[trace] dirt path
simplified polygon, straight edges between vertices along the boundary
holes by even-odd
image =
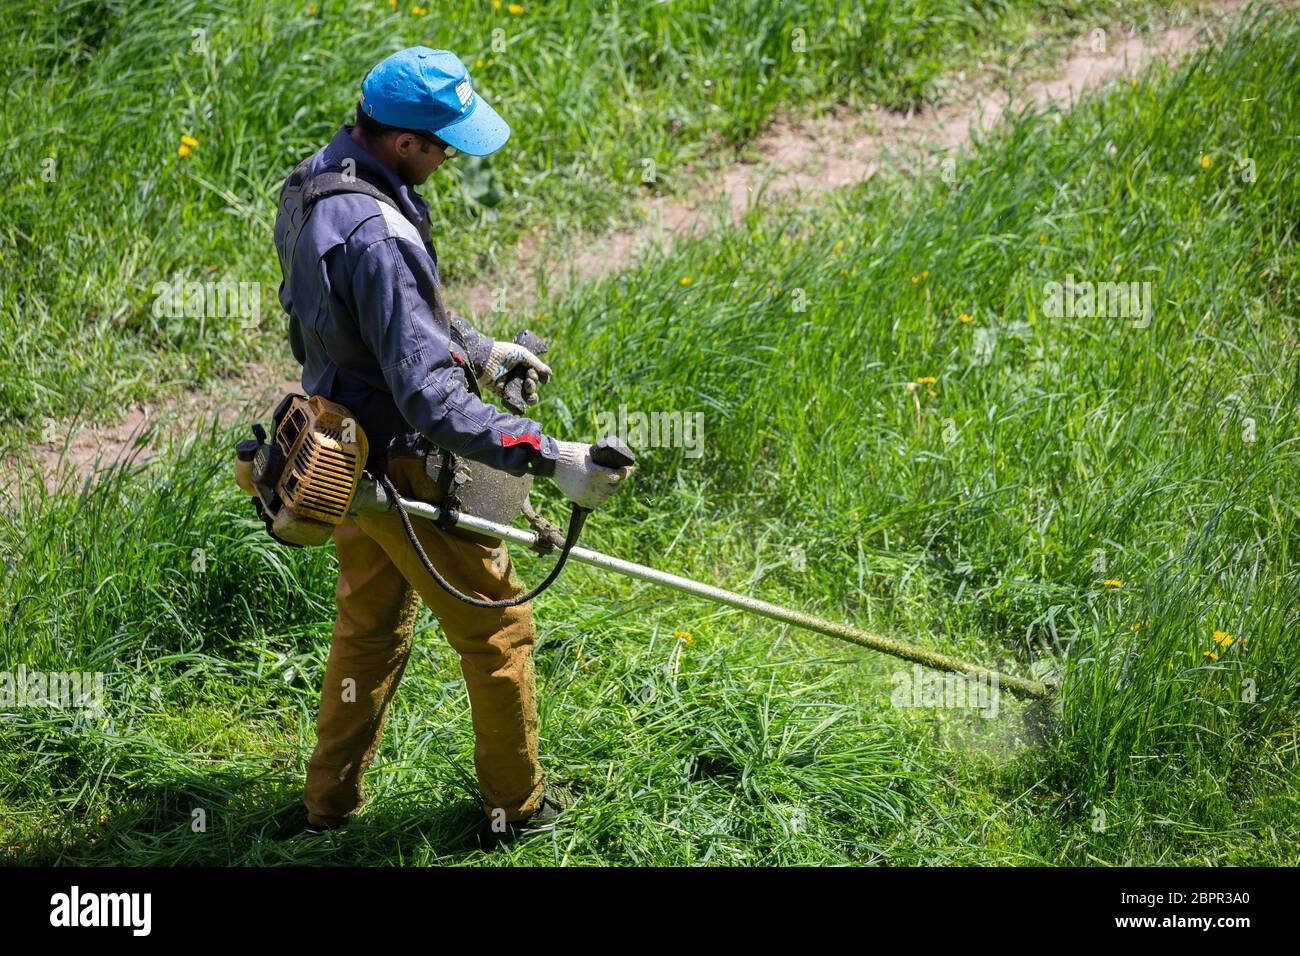
[[[599,237],[585,236],[557,245],[542,234],[527,238],[514,253],[510,272],[448,292],[449,305],[470,316],[482,316],[491,310],[498,288],[510,290],[505,303],[511,313],[533,305],[539,249],[548,249],[551,260],[570,263],[551,295],[585,279],[630,267],[645,250],[709,229],[721,221],[738,221],[754,205],[768,206],[862,181],[891,163],[923,164],[937,169],[945,157],[996,126],[1007,109],[1067,107],[1084,91],[1118,77],[1131,76],[1156,58],[1175,63],[1213,29],[1222,16],[1244,6],[1244,0],[1212,3],[1186,25],[1169,27],[1147,38],[1112,28],[1102,40],[1092,34],[1079,39],[1045,79],[1033,79],[1009,89],[990,76],[956,77],[971,93],[939,109],[902,114],[873,109],[863,114],[842,112],[811,120],[779,119],[752,147],[759,161],[739,163],[703,174],[707,182],[689,202],[659,197],[642,202],[645,224]],[[51,489],[68,472],[80,478],[106,467],[119,457],[148,458],[160,439],[215,415],[226,424],[245,414],[269,419],[269,409],[284,392],[299,389],[296,366],[290,360],[253,367],[246,377],[154,407],[136,404],[115,425],[82,427],[67,422],[58,430],[69,439],[36,446],[31,463]],[[10,457],[0,469],[12,473],[17,463]]]

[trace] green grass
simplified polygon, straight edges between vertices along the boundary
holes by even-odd
[[[0,448],[9,451],[34,439],[59,440],[70,415],[94,421],[115,418],[123,404],[210,385],[254,360],[285,354],[271,231],[276,191],[292,164],[321,146],[354,109],[361,78],[372,64],[402,46],[424,42],[457,50],[515,131],[507,148],[480,163],[464,156],[428,183],[445,280],[451,287],[511,264],[520,236],[543,229],[560,236],[629,219],[639,195],[687,193],[700,181],[684,171],[729,160],[784,108],[806,113],[876,101],[900,107],[941,95],[955,71],[1019,62],[1047,36],[1118,22],[1121,12],[1146,22],[1142,4],[1121,0],[1100,4],[1058,0],[884,0],[847,4],[825,0],[745,0],[722,9],[701,0],[607,4],[587,0],[529,5],[517,16],[482,0],[413,17],[409,3],[323,1],[313,16],[305,2],[82,0],[56,5],[26,0],[10,7],[0,40],[8,108],[0,119],[0,290]],[[156,283],[223,279],[261,283],[260,322],[233,315],[172,319],[153,315]],[[199,140],[189,156],[178,156],[182,135]],[[642,183],[646,160],[655,163],[655,183]]]
[[[539,413],[565,439],[591,433],[599,411],[704,411],[704,457],[647,447],[633,485],[590,522],[587,545],[1026,674],[1054,669],[1064,682],[1047,743],[1034,744],[1022,705],[1004,698],[1000,717],[890,706],[892,660],[594,571],[574,567],[537,605],[544,766],[584,799],[563,824],[489,858],[470,848],[478,813],[468,709],[455,656],[425,616],[368,788],[371,801],[334,843],[307,847],[270,838],[295,818],[332,618],[332,551],[272,548],[229,478],[231,435],[211,430],[149,465],[22,503],[0,519],[5,624],[0,667],[109,672],[109,712],[105,719],[27,708],[0,722],[0,841],[12,861],[170,863],[482,863],[1297,864],[1300,581],[1289,550],[1297,545],[1297,136],[1300,132],[1300,22],[1276,11],[1176,71],[1158,70],[1061,115],[1030,116],[960,159],[956,182],[899,173],[779,214],[757,215],[546,305],[557,377]],[[1149,328],[1119,318],[1051,317],[1044,312],[1044,283],[1115,277],[1117,266],[1157,295]],[[517,554],[524,581],[536,581],[547,563]],[[193,809],[207,811],[208,832],[190,832]]]

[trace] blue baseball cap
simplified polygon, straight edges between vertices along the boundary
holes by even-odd
[[[367,73],[362,84],[362,108],[366,115],[386,125],[432,133],[457,150],[476,156],[487,155],[501,147],[509,139],[510,129],[503,119],[473,88],[467,69],[460,59],[449,51],[417,46],[401,50],[384,59]]]

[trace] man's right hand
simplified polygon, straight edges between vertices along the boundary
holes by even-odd
[[[595,463],[591,457],[592,444],[568,442],[556,440],[559,451],[552,479],[565,496],[583,508],[594,509],[612,496],[621,484],[635,469],[635,465],[627,465],[617,468],[608,468]]]

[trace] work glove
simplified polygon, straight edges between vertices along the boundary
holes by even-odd
[[[583,443],[556,441],[559,451],[552,478],[565,496],[583,508],[594,509],[612,496],[621,484],[635,469],[635,465],[625,465],[616,469],[605,467],[595,463],[591,457],[592,445]]]
[[[488,388],[499,396],[503,396],[506,383],[511,371],[521,364],[527,367],[522,393],[527,404],[532,405],[538,403],[537,384],[549,381],[552,374],[551,368],[527,348],[514,342],[494,341],[483,369],[477,380],[480,386]]]

